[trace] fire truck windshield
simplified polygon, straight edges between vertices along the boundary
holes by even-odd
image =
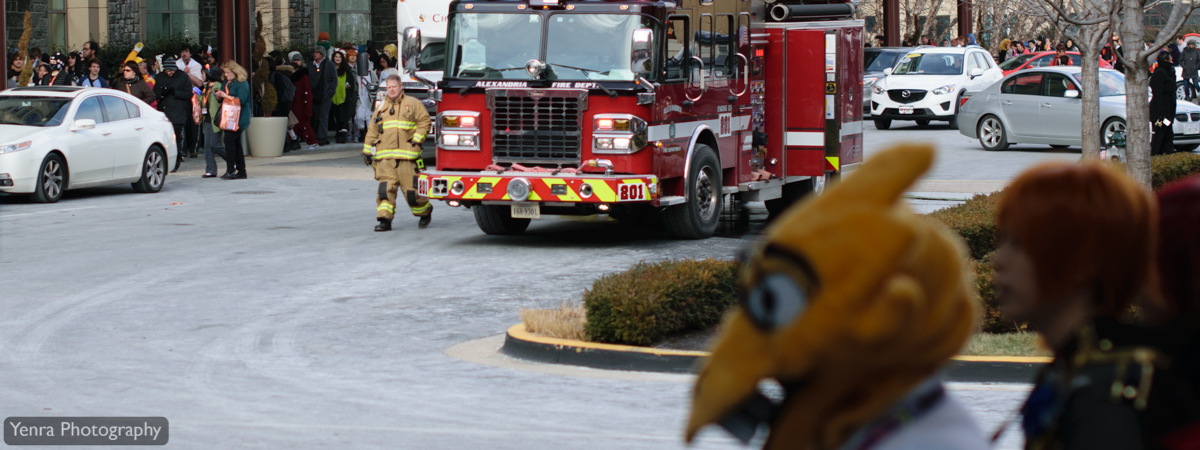
[[[655,21],[649,17],[626,14],[592,14],[556,13],[547,15],[529,14],[461,13],[453,17],[448,41],[454,58],[450,73],[455,78],[532,79],[524,69],[526,62],[532,59],[542,60],[548,64],[547,78],[558,80],[598,80],[631,81],[637,78],[631,67],[631,42],[633,31],[639,28],[657,28]],[[543,33],[546,37],[546,44],[542,45]]]

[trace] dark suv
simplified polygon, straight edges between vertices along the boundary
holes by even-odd
[[[871,113],[870,103],[871,99],[871,86],[885,76],[884,70],[893,67],[901,57],[912,49],[911,47],[869,47],[864,49],[863,92],[863,117],[870,117]]]

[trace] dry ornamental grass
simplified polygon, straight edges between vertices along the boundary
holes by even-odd
[[[540,335],[556,338],[578,340],[587,340],[587,336],[585,331],[586,313],[582,304],[574,304],[565,301],[556,309],[524,309],[520,310],[520,316],[526,327],[527,331]]]

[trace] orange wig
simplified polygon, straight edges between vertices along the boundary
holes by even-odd
[[[1115,316],[1127,309],[1134,296],[1150,282],[1154,269],[1157,226],[1157,211],[1149,193],[1115,170],[1097,163],[1080,164],[1056,162],[1041,164],[1024,172],[1008,187],[999,205],[998,224],[1001,236],[1015,241],[1031,258],[1037,271],[1037,285],[1040,302],[1056,301],[1085,288],[1097,288],[1096,313],[1101,316]]]

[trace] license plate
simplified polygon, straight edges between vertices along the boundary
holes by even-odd
[[[540,206],[538,203],[526,202],[520,202],[511,204],[511,217],[519,219],[540,219]]]
[[[1200,134],[1200,123],[1190,123],[1184,125],[1184,134]]]
[[[618,186],[618,201],[646,201],[646,191],[645,184],[641,183],[623,183]]]
[[[914,107],[912,106],[900,106],[899,109],[899,113],[902,114],[913,114],[914,112]]]

